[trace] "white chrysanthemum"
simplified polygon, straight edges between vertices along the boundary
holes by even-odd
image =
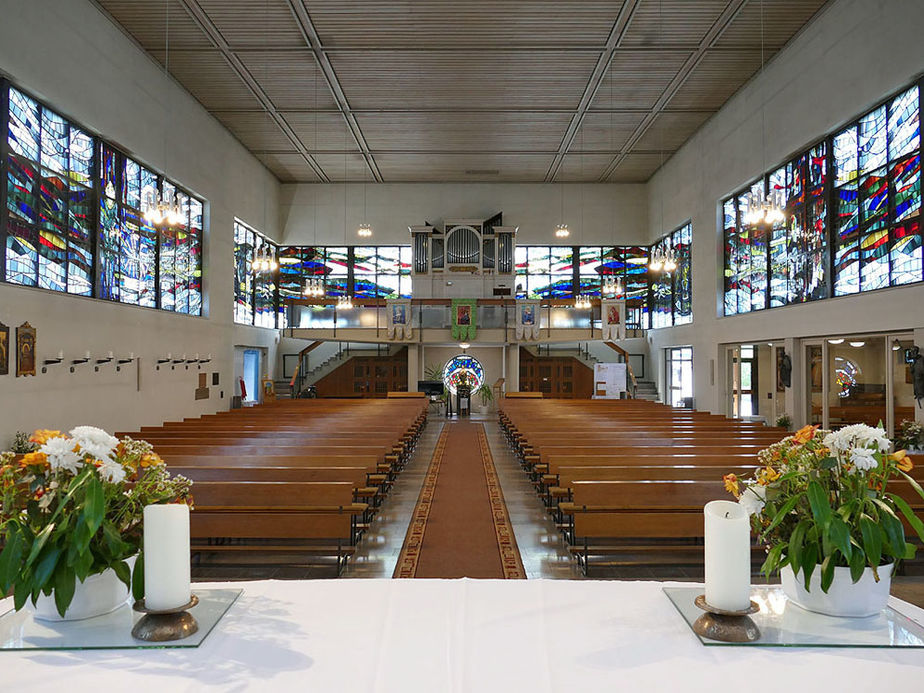
[[[96,458],[102,460],[107,459],[117,446],[120,441],[101,429],[90,426],[80,426],[71,430],[70,434],[78,445],[83,453],[91,455]]]
[[[73,451],[74,446],[74,442],[64,438],[57,437],[50,439],[38,450],[46,455],[50,466],[53,471],[66,470],[76,474],[84,463],[82,457]]]
[[[857,449],[867,449],[871,451],[887,452],[892,445],[883,429],[862,424],[854,424],[826,435],[823,442],[841,462],[849,461],[851,451]]]
[[[862,448],[857,448],[850,451],[849,456],[850,461],[858,471],[866,471],[878,467],[878,460],[875,458],[873,450]]]
[[[766,487],[754,484],[745,487],[738,500],[738,502],[749,516],[757,514],[763,509],[766,501]]]
[[[126,475],[124,467],[119,463],[108,458],[102,458],[102,464],[98,469],[100,475],[103,479],[112,483],[121,483],[124,479]]]

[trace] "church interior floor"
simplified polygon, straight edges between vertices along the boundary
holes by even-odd
[[[509,449],[493,414],[482,416],[474,413],[470,420],[483,423],[526,575],[530,579],[585,579],[568,553],[566,545],[536,495],[513,453]],[[448,424],[446,418],[431,411],[429,423],[421,436],[416,449],[342,574],[343,578],[388,578],[393,575],[415,506],[435,447],[443,426]],[[309,579],[334,577],[330,566],[267,565],[255,560],[252,565],[216,566],[193,566],[193,580]],[[594,571],[592,579],[703,581],[702,567],[640,565],[631,567]],[[918,569],[893,578],[892,594],[924,608],[924,574]],[[763,577],[754,575],[755,584],[762,583]]]

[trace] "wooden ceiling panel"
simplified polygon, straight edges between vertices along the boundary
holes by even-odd
[[[553,158],[551,154],[541,155],[511,154],[439,154],[377,154],[376,159],[384,177],[387,181],[421,182],[541,182]]]
[[[157,60],[164,61],[165,27],[169,8],[170,69],[178,81],[284,181],[317,181],[319,176],[304,159],[314,155],[330,180],[524,181],[559,180],[646,181],[659,164],[658,147],[674,152],[760,68],[761,18],[767,60],[827,4],[821,0],[535,0],[92,0]],[[706,36],[714,43],[702,53]]]
[[[626,47],[649,46],[685,46],[694,47],[699,44],[728,4],[728,0],[698,0],[694,2],[687,0],[641,0],[628,26],[621,45]]]
[[[232,49],[246,48],[289,47],[304,47],[305,41],[287,0],[182,0],[188,3],[195,2],[202,8],[221,33]]]
[[[286,151],[295,151],[292,143],[275,122],[268,114],[257,112],[223,112],[216,115],[221,121],[248,149],[254,152],[273,151],[279,152]]]
[[[305,147],[310,151],[329,152],[356,151],[356,145],[347,127],[343,117],[340,113],[294,112],[283,112],[282,114]]]
[[[713,114],[712,112],[661,112],[649,128],[636,144],[635,149],[642,151],[661,151],[672,152],[676,150],[694,134]]]
[[[573,108],[577,106],[596,60],[596,54],[564,51],[505,52],[441,51],[331,52],[331,61],[351,107],[360,110],[401,107],[409,109],[458,108],[502,108],[512,110],[534,110],[546,108]]]
[[[826,4],[827,0],[766,0],[763,4],[763,37],[766,48],[774,52],[784,45]],[[719,47],[753,48],[761,41],[761,3],[757,0],[749,0],[714,44]]]
[[[231,67],[218,50],[200,51],[170,50],[169,54],[169,68],[171,73],[208,111],[233,110],[262,110],[261,106],[245,83]],[[155,51],[151,53],[160,62],[164,62],[164,53]]]
[[[415,47],[426,41],[427,46],[449,48],[469,44],[475,49],[495,45],[501,47],[528,45],[602,46],[623,4],[623,0],[585,0],[563,4],[546,0],[523,0],[500,2],[496,0],[407,0],[400,2],[393,0],[303,0],[324,45],[331,47]]]
[[[350,153],[315,154],[314,158],[332,182],[352,181],[359,182],[372,180],[368,167],[361,153],[357,152]]]
[[[621,149],[643,119],[645,112],[621,113],[611,113],[595,111],[585,115],[581,125],[575,136],[571,147],[571,151],[598,151],[617,152]]]
[[[281,182],[290,183],[314,183],[319,182],[318,176],[302,156],[296,153],[263,153],[256,155],[274,174]]]
[[[646,51],[618,50],[615,54],[606,75],[602,81],[590,109],[648,109],[653,106],[691,53],[687,51]]]
[[[662,158],[659,153],[641,152],[629,154],[609,176],[606,182],[619,183],[617,182],[636,183],[646,182],[661,164]],[[668,155],[664,154],[663,160],[667,161]]]
[[[718,110],[761,66],[760,50],[740,51],[709,51],[667,105],[671,109],[687,109]]]
[[[136,0],[97,0],[98,5],[105,10],[146,50],[163,50],[165,46],[167,21],[169,15],[169,43],[171,48],[210,48],[212,44],[200,28],[189,16],[179,0],[169,0],[169,3],[159,2],[140,2]]]
[[[595,154],[591,153],[585,154],[572,153],[565,156],[555,178],[555,182],[576,182],[597,181],[614,158],[611,154]]]
[[[357,116],[359,124],[372,150],[423,151],[446,151],[545,152],[554,151],[561,141],[570,119],[570,113],[524,112],[451,112],[442,111],[407,113],[365,113]]]
[[[322,73],[319,68],[313,52],[306,48],[284,51],[249,51],[240,53],[239,56],[247,70],[262,87],[277,109],[281,110],[316,109],[327,110],[336,108],[336,103]]]

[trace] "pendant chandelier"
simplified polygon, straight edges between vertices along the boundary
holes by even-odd
[[[669,273],[674,271],[677,267],[676,255],[672,248],[668,248],[656,247],[652,253],[649,265],[649,269],[654,272],[662,272]]]
[[[145,221],[154,226],[161,225],[174,226],[183,223],[187,218],[176,201],[176,193],[174,188],[169,200],[163,191],[166,184],[167,154],[167,137],[168,123],[171,119],[172,111],[172,101],[170,97],[169,64],[169,2],[165,2],[165,44],[164,79],[168,114],[164,124],[163,142],[164,156],[164,175],[161,185],[161,193],[152,190],[142,202],[145,209],[142,216]]]
[[[367,223],[363,223],[358,226],[357,232],[358,236],[363,238],[367,238],[372,236],[372,227]]]
[[[269,244],[263,244],[257,251],[251,263],[251,268],[254,274],[258,274],[269,273],[278,270],[279,265],[274,252]]]
[[[325,295],[324,280],[320,277],[312,277],[306,279],[303,295],[309,297],[322,297]]]
[[[591,296],[586,294],[580,294],[575,297],[575,301],[574,305],[576,309],[585,310],[591,309],[592,305]]]
[[[764,185],[762,179],[761,192],[753,191],[747,195],[748,211],[743,218],[743,222],[749,226],[769,226],[786,222],[785,212],[786,200],[782,190],[771,190],[764,195],[763,190]],[[766,170],[766,152],[765,139],[766,135],[765,120],[765,98],[761,103],[761,134],[762,170]],[[764,50],[764,25],[763,0],[761,0],[760,7],[761,42],[761,69],[759,73],[762,77],[765,69]]]
[[[351,296],[340,296],[337,301],[336,308],[343,310],[349,310],[353,308],[353,304]]]
[[[570,236],[570,232],[568,224],[564,223],[563,218],[563,196],[564,188],[563,183],[560,186],[560,223],[557,224],[555,228],[555,234],[556,238],[566,238]]]
[[[602,295],[611,297],[623,295],[624,291],[623,285],[621,277],[615,277],[610,275],[603,278],[602,291]]]

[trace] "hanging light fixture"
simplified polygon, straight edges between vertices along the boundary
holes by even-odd
[[[154,190],[150,192],[142,202],[145,209],[142,215],[144,220],[150,224],[155,226],[163,224],[170,226],[181,224],[186,218],[176,201],[176,193],[174,188],[169,200],[161,191],[160,197]],[[165,4],[165,49],[164,72],[165,94],[168,111],[164,124],[163,139],[163,162],[165,174],[167,167],[167,135],[168,125],[172,115],[171,108],[169,72],[169,0]],[[161,187],[167,181],[165,176]]]
[[[658,246],[652,252],[649,264],[649,269],[654,272],[664,272],[669,273],[674,271],[677,267],[676,255],[673,248],[665,248]]]
[[[317,277],[312,277],[306,279],[303,295],[310,297],[323,297],[325,294],[324,283],[323,278]]]
[[[275,252],[269,243],[264,243],[257,251],[251,263],[251,269],[256,274],[275,272],[279,268],[279,264],[275,256]]]
[[[564,186],[563,182],[560,185],[560,223],[556,224],[555,233],[556,238],[566,238],[570,236],[570,232],[568,224],[564,223],[563,216],[563,203],[564,194],[563,192]]]
[[[336,308],[343,310],[349,310],[354,308],[351,296],[339,296],[338,298]]]
[[[367,238],[371,237],[373,232],[372,227],[366,220],[367,218],[366,191],[366,172],[364,168],[363,195],[363,217],[364,221],[358,226],[357,233],[360,238]]]
[[[591,297],[586,294],[580,294],[575,297],[575,301],[574,305],[576,309],[583,310],[587,310],[592,308],[592,304]]]
[[[746,196],[748,203],[748,210],[742,219],[747,226],[769,226],[786,222],[786,216],[785,212],[786,202],[783,190],[771,190],[767,193],[752,191]],[[762,170],[766,170],[766,152],[765,139],[766,135],[765,120],[765,98],[761,103],[761,134]],[[760,76],[763,76],[765,70],[764,47],[764,4],[761,0],[760,7],[761,42],[761,65]]]
[[[603,295],[611,297],[623,295],[624,291],[622,279],[621,277],[615,277],[611,275],[603,277],[602,291]]]

